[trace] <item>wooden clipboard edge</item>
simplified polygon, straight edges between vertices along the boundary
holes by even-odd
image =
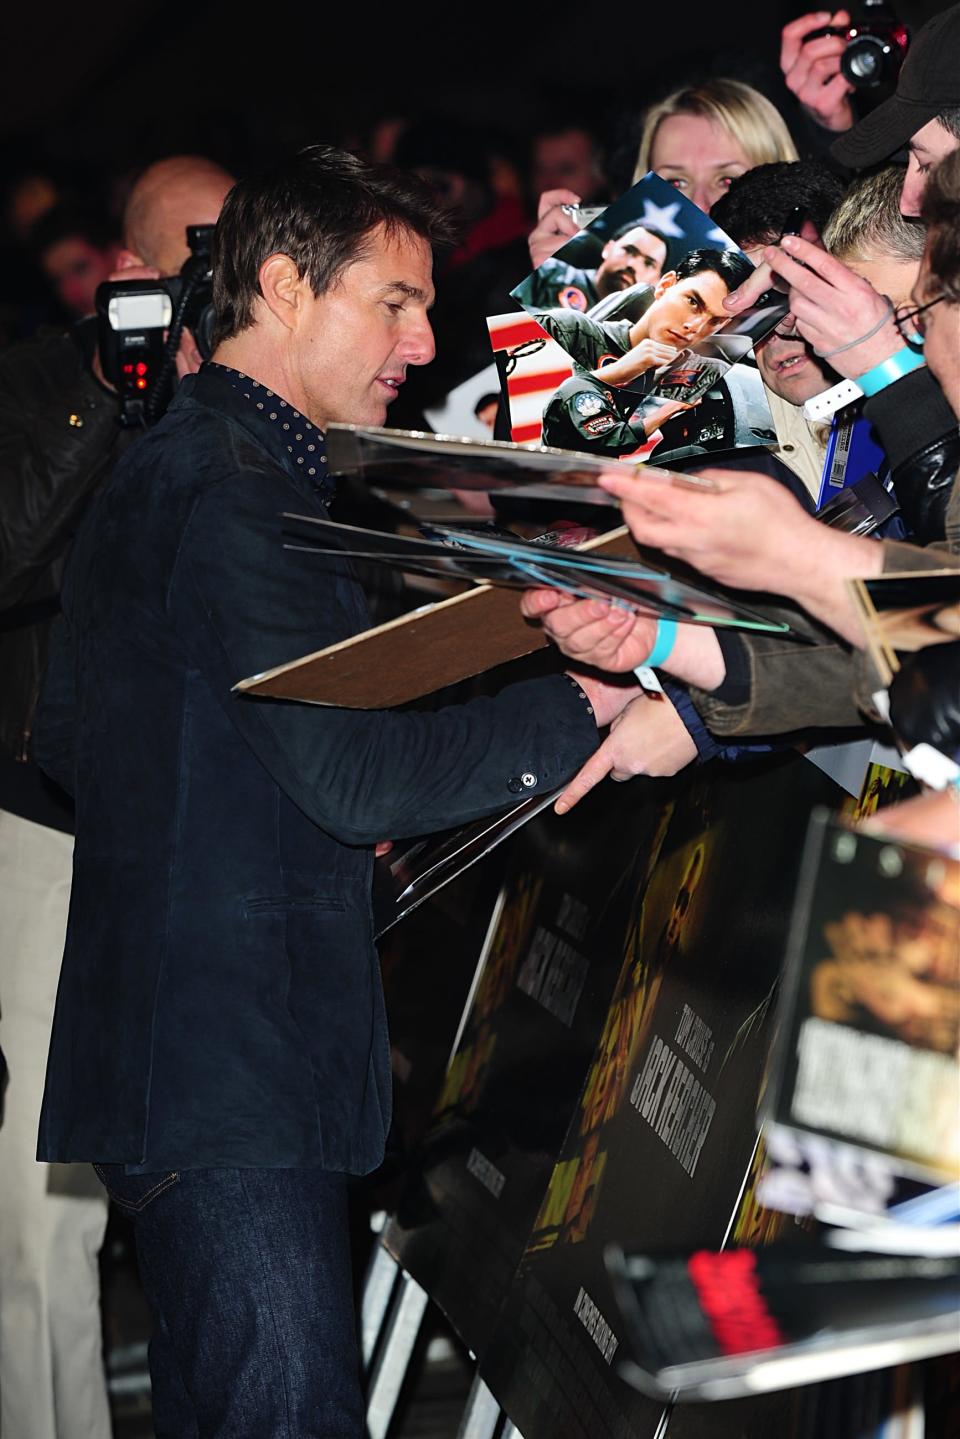
[[[351,647],[359,640],[382,635],[409,624],[414,619],[424,617],[472,599],[478,595],[488,592],[495,587],[479,583],[472,589],[436,602],[419,607],[400,616],[316,651],[237,682],[232,688],[232,692],[255,693],[263,686],[279,677],[311,664],[321,658],[326,658]]]
[[[899,662],[894,651],[882,640],[876,629],[877,614],[862,578],[845,580],[846,588],[853,602],[865,638],[868,653],[884,689],[889,687],[894,675],[899,670]]]
[[[922,580],[953,577],[960,580],[960,571],[951,567],[905,571],[892,570],[868,578],[848,579],[845,583],[853,602],[864,633],[868,652],[884,688],[888,688],[901,666],[898,652],[885,640],[880,630],[880,616],[874,605],[867,588],[868,584],[882,584],[887,581]]]
[[[328,658],[353,646],[359,641],[381,636],[410,624],[413,620],[425,618],[489,592],[496,587],[478,583],[473,589],[437,602],[419,607],[400,616],[316,651],[237,682],[232,688],[232,692],[248,694],[269,693],[268,686],[278,678],[323,659]],[[616,530],[608,531],[572,548],[584,552],[596,549],[615,548],[622,545],[625,538],[629,541],[629,532],[626,526],[620,526]],[[324,703],[306,700],[301,702]]]

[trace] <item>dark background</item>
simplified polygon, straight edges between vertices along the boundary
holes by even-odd
[[[0,66],[0,171],[8,172],[31,156],[78,168],[122,167],[180,149],[199,149],[241,169],[268,158],[278,144],[360,137],[372,120],[386,113],[451,115],[522,140],[546,108],[569,108],[603,124],[622,111],[637,116],[650,100],[695,72],[734,73],[769,90],[776,85],[780,28],[786,20],[815,7],[789,0],[739,6],[730,0],[668,5],[649,0],[595,4],[415,4],[313,5],[279,0],[247,10],[228,3],[123,3],[91,0],[81,6],[56,0],[46,5],[7,6]],[[914,25],[944,6],[936,0],[903,0],[898,12]]]

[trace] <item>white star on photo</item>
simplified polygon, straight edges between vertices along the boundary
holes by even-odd
[[[675,217],[680,209],[680,202],[659,206],[651,198],[645,198],[643,212],[636,222],[640,225],[652,227],[665,237],[683,238],[685,231],[675,223]]]

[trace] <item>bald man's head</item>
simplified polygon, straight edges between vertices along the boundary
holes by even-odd
[[[234,178],[213,162],[198,156],[176,156],[154,163],[142,174],[134,186],[125,209],[123,231],[126,253],[123,257],[128,265],[155,266],[163,276],[178,273],[189,253],[186,239],[186,227],[217,222],[224,198],[234,183]]]

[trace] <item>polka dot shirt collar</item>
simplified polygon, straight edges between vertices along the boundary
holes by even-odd
[[[324,503],[328,503],[335,491],[335,483],[329,478],[323,433],[294,407],[263,385],[231,367],[209,360],[204,367],[221,375],[244,400],[249,402],[251,410],[260,417],[265,425],[269,425],[280,431],[293,465],[316,487]]]

